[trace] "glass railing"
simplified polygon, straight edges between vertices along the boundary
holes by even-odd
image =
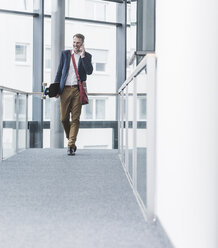
[[[116,118],[116,105],[117,93],[88,93],[89,99],[89,104],[82,107],[82,111],[80,119],[80,127],[77,139],[77,145],[78,149],[116,149],[118,145],[118,140],[117,136],[118,130],[118,126]],[[47,98],[44,102],[44,122],[48,124],[44,126],[43,133],[43,147],[50,147],[50,119],[51,105],[52,99]],[[64,146],[67,147],[68,140],[64,137]]]
[[[9,157],[29,147],[34,148],[34,138],[38,131],[38,122],[31,119],[32,113],[32,96],[35,95],[39,98],[41,98],[42,93],[40,92],[31,93],[0,86],[0,161]],[[78,142],[77,144],[78,148],[89,149],[118,149],[118,123],[116,119],[116,102],[118,94],[116,93],[89,93],[89,104],[84,106],[83,105],[80,123],[80,130],[78,136]],[[43,148],[50,147],[50,112],[51,114],[50,103],[51,99],[47,98],[46,100],[43,100],[43,107],[44,111],[43,116]],[[64,141],[65,148],[67,145],[67,138]]]
[[[19,91],[4,87],[0,86],[0,159],[4,159],[13,155],[27,148],[28,146],[28,92]]]
[[[156,110],[156,58],[154,54],[147,54],[120,88],[118,92],[119,94],[119,140],[118,144],[119,152],[122,164],[137,199],[146,219],[151,220],[155,220],[155,126],[156,120],[155,116]]]

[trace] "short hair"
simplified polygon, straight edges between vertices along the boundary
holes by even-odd
[[[84,42],[85,36],[79,33],[78,33],[74,35],[73,38],[76,37],[83,40],[81,41]]]

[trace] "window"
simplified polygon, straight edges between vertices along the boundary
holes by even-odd
[[[105,100],[103,99],[96,99],[96,119],[105,119]]]
[[[138,100],[138,116],[140,120],[145,120],[147,117],[147,112],[146,114],[147,110],[146,112],[147,105],[146,107],[147,103],[147,99],[146,96],[142,96],[144,97],[139,97]]]
[[[16,44],[15,47],[15,58],[16,62],[22,62],[26,63],[27,61],[27,44]]]
[[[83,117],[84,119],[97,120],[104,120],[105,118],[105,99],[97,98],[99,99],[89,99],[89,104],[84,106],[83,111]]]
[[[50,98],[46,98],[43,105],[44,113],[44,119],[45,121],[49,121],[50,120],[51,110],[51,105]]]
[[[87,49],[88,52],[91,53],[92,57],[92,60],[94,71],[95,72],[103,73],[106,72],[106,67],[108,55],[108,51],[107,50],[95,49]]]
[[[101,1],[86,0],[85,7],[86,5],[85,11],[86,9],[86,18],[88,19],[92,19],[104,21],[106,20],[106,3],[100,2]]]
[[[47,47],[45,49],[45,69],[50,70],[51,68],[51,48]]]
[[[87,105],[85,105],[84,112],[84,118],[87,119],[93,119],[93,99],[89,99],[89,104]]]

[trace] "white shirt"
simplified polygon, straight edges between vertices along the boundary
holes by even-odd
[[[73,64],[72,60],[72,56],[71,55],[70,66],[67,79],[66,82],[65,86],[66,85],[70,86],[74,85],[77,85],[78,83],[76,75]],[[77,68],[78,70],[78,63],[80,58],[80,54],[82,53],[77,53],[77,54],[73,52],[74,55]]]

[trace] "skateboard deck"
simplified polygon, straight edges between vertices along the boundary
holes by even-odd
[[[58,94],[59,88],[59,83],[53,83],[49,85],[51,86],[47,87],[46,88],[47,84],[48,83],[43,82],[42,84],[43,90],[42,95],[42,99],[45,99],[48,94],[49,98],[54,97]]]

